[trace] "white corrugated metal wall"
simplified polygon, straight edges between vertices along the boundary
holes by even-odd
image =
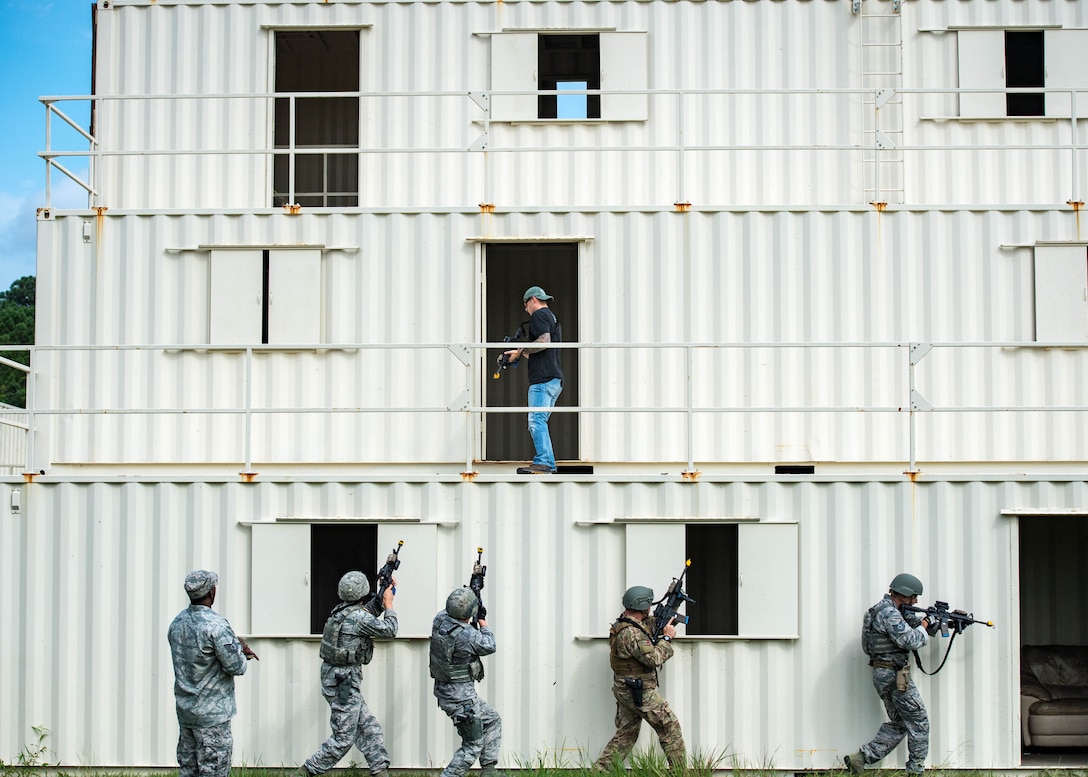
[[[730,343],[1023,343],[1023,347],[938,348],[915,371],[916,387],[936,408],[1077,406],[1088,374],[1088,352],[1035,347],[1035,292],[1031,243],[1077,238],[1074,214],[1046,211],[758,212],[499,214],[484,218],[467,214],[316,214],[263,216],[63,215],[41,225],[51,254],[39,257],[44,276],[66,281],[41,285],[40,344],[208,344],[209,267],[209,245],[323,245],[321,314],[326,344],[429,344],[427,349],[273,352],[253,356],[253,407],[418,408],[445,411],[465,391],[478,398],[492,362],[479,350],[467,364],[445,343],[479,343],[484,313],[477,308],[475,242],[484,227],[491,238],[586,236],[579,274],[582,310],[567,311],[561,298],[552,303],[560,317],[578,315],[582,342],[612,347],[582,351],[581,402],[589,407],[685,407],[688,375],[683,348],[624,350],[621,343],[711,343],[692,354],[692,402],[695,407],[882,407],[893,412],[700,414],[696,419],[692,448],[699,463],[779,461],[784,448],[808,449],[807,461],[877,464],[909,460],[908,415],[894,410],[910,404],[907,348],[728,348]],[[43,376],[84,375],[80,380],[39,380],[39,407],[74,411],[53,419],[52,451],[41,440],[36,469],[83,463],[235,463],[244,460],[244,422],[239,416],[77,416],[79,408],[244,408],[245,353],[76,351],[39,354]],[[463,412],[423,413],[255,416],[253,458],[257,463],[413,462],[464,465],[469,430]],[[992,461],[1085,461],[1088,457],[1084,414],[984,412],[939,413],[918,416],[918,460],[933,463]],[[687,462],[687,434],[682,414],[643,415],[644,430],[632,435],[633,416],[586,412],[581,419],[581,459],[591,462]],[[85,243],[82,228],[89,221],[96,238]]]
[[[417,590],[421,548],[405,546],[398,597],[437,610],[448,588],[465,582],[477,543],[487,549],[489,615],[501,644],[481,691],[504,715],[504,764],[544,757],[594,757],[612,731],[604,630],[627,580],[639,578],[624,556],[654,564],[658,547],[626,548],[623,525],[606,523],[631,516],[668,521],[738,517],[799,523],[799,639],[721,641],[691,638],[678,642],[678,656],[664,668],[664,687],[694,752],[729,751],[742,763],[784,769],[827,768],[871,734],[881,716],[857,642],[860,615],[898,570],[909,569],[924,578],[929,596],[969,608],[998,628],[975,627],[957,642],[939,678],[918,680],[934,718],[931,762],[953,767],[1000,768],[1018,766],[1018,518],[1001,515],[1004,509],[1083,507],[1088,496],[1084,481],[827,482],[781,479],[761,482],[456,484],[412,483],[41,482],[0,486],[22,491],[23,512],[0,521],[0,545],[8,550],[0,596],[10,627],[3,630],[0,691],[10,712],[0,724],[0,752],[18,751],[32,725],[46,725],[61,763],[166,767],[173,762],[175,726],[165,628],[184,603],[181,580],[191,567],[214,567],[221,575],[220,609],[243,634],[250,626],[250,529],[239,522],[336,516],[375,521],[390,515],[437,521],[436,590]],[[235,720],[236,762],[268,766],[297,763],[325,737],[326,715],[318,692],[316,644],[311,640],[256,638],[253,645],[262,657],[238,683],[240,713]],[[382,646],[366,674],[367,697],[386,727],[396,768],[441,766],[454,747],[453,732],[430,699],[425,640],[409,639]],[[926,664],[934,664],[945,644],[924,650]]]

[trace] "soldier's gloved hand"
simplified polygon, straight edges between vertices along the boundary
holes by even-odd
[[[477,620],[480,621],[484,620],[486,618],[487,612],[486,608],[482,605],[480,605],[477,612]]]

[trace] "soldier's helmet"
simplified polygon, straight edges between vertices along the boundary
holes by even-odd
[[[350,571],[341,578],[338,585],[338,594],[341,600],[345,602],[355,602],[361,600],[369,594],[370,590],[369,582],[364,574],[358,571]]]
[[[624,593],[622,600],[623,606],[628,609],[636,611],[644,611],[649,609],[653,603],[654,599],[654,594],[652,589],[644,586],[633,586]]]
[[[477,613],[479,606],[479,601],[476,595],[470,588],[460,587],[452,591],[446,600],[445,609],[448,615],[454,619],[461,620],[472,617]]]
[[[910,596],[921,595],[923,592],[923,586],[920,580],[916,577],[908,573],[899,573],[891,582],[889,586],[890,590],[903,596]]]

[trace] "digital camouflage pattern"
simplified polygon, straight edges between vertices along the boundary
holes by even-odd
[[[176,616],[168,630],[168,640],[171,650],[175,679],[174,689],[179,723],[183,728],[208,728],[229,721],[236,713],[234,690],[234,677],[245,673],[246,663],[241,644],[227,621],[208,606],[192,604]]]
[[[928,644],[928,634],[920,625],[923,617],[915,613],[908,613],[906,618],[895,605],[890,595],[885,595],[882,601],[869,610],[863,628],[863,646],[874,661],[891,663],[897,668],[873,666],[873,684],[887,712],[888,721],[881,725],[875,737],[860,749],[866,763],[874,763],[884,758],[906,737],[908,744],[908,758],[905,770],[911,774],[922,774],[928,753],[930,726],[925,706],[912,678],[908,679],[906,690],[897,690],[896,676],[898,667],[909,667],[909,652]]]
[[[177,758],[179,766],[179,777],[227,777],[231,766],[233,741],[230,720],[217,725],[203,728],[181,727],[177,750]]]
[[[323,660],[320,668],[321,690],[331,709],[330,717],[331,735],[302,766],[311,775],[323,774],[336,765],[354,744],[364,756],[372,774],[379,774],[387,769],[391,759],[385,747],[383,730],[362,696],[362,665],[337,666]],[[379,619],[362,607],[356,607],[344,618],[340,631],[340,646],[361,654],[364,643],[374,638],[394,639],[398,630],[398,619],[394,610],[387,608]]]
[[[486,773],[497,763],[501,746],[502,730],[501,718],[495,709],[477,696],[474,680],[469,679],[461,682],[434,681],[434,693],[439,707],[457,725],[459,733],[475,729],[479,734],[465,738],[439,777],[463,777],[478,759]],[[479,662],[479,657],[493,654],[497,648],[493,632],[485,625],[481,624],[478,629],[468,626],[450,631],[450,626],[457,622],[444,610],[436,615],[432,625],[432,641],[438,633],[447,633],[455,639],[450,660],[454,665],[466,665]],[[480,725],[471,725],[474,720]]]
[[[686,766],[686,751],[681,728],[678,720],[666,701],[657,690],[658,683],[657,670],[675,653],[670,641],[661,640],[655,646],[649,637],[653,627],[652,618],[647,618],[640,625],[622,619],[613,624],[610,641],[610,661],[613,666],[630,667],[628,671],[615,671],[612,691],[617,703],[615,719],[616,733],[606,745],[595,765],[597,769],[610,771],[613,760],[625,760],[636,743],[643,719],[650,724],[657,734],[671,768],[682,769]],[[624,682],[626,678],[641,679],[643,683],[642,706],[635,706],[631,691]]]

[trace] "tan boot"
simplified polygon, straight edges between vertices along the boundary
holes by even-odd
[[[847,771],[853,774],[860,774],[864,771],[865,765],[865,760],[861,750],[859,750],[844,757],[844,765]]]

